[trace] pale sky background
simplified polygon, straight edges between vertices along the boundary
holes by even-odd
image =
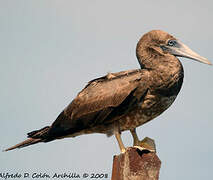
[[[213,62],[213,4],[211,0],[187,1],[183,0],[173,1],[135,0],[131,1],[123,0],[80,0],[76,1],[72,0],[21,0],[17,1],[7,0],[0,0],[0,80],[1,84],[0,93],[0,115],[1,119],[0,134],[1,141],[0,149],[4,149],[25,139],[28,132],[51,124],[62,110],[67,106],[76,95],[86,84],[90,80],[104,75],[108,72],[116,72],[124,70],[139,68],[135,53],[135,47],[140,37],[145,33],[153,29],[161,29],[175,36],[198,53]],[[185,77],[182,89],[174,104],[159,117],[143,126],[138,128],[138,133],[141,138],[148,137],[155,139],[157,147],[158,155],[162,162],[160,174],[160,180],[188,180],[213,179],[213,116],[212,112],[213,90],[213,67],[187,59],[181,59],[185,72]],[[85,172],[90,173],[107,173],[111,177],[113,155],[121,153],[114,136],[108,139],[105,135],[94,134],[79,137],[54,141],[46,144],[42,143],[19,150],[4,153],[0,151],[0,172],[21,173],[27,172],[32,173],[54,173],[75,172],[81,174]],[[125,132],[122,137],[126,146],[132,146],[132,138],[129,132]]]

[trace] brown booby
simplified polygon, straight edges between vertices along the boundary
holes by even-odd
[[[114,134],[123,153],[125,149],[121,139],[121,131],[130,130],[134,141],[134,146],[141,145],[136,132],[136,127],[140,126],[155,118],[165,111],[175,100],[181,88],[183,82],[184,74],[183,68],[181,63],[177,57],[185,57],[207,64],[211,64],[207,59],[197,54],[177,39],[164,31],[158,30],[154,30],[145,34],[139,41],[137,45],[136,52],[137,58],[141,68],[139,69],[124,71],[116,73],[110,73],[106,76],[95,79],[89,82],[86,86],[77,96],[60,114],[51,126],[47,126],[39,130],[28,133],[28,139],[20,143],[5,150],[6,151],[27,146],[41,142],[48,142],[59,139],[78,136],[83,134],[98,133],[103,133],[109,136]]]

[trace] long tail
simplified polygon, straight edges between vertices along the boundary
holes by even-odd
[[[33,131],[29,133],[28,134],[28,139],[26,139],[26,140],[11,147],[4,150],[5,151],[13,150],[14,149],[21,148],[31,145],[41,142],[48,142],[46,137],[47,137],[48,132],[50,128],[51,127],[47,126],[43,128],[42,129]]]

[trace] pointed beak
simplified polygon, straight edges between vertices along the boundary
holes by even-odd
[[[193,51],[187,46],[179,41],[178,40],[176,46],[168,47],[167,48],[169,49],[170,53],[176,56],[189,58],[197,61],[203,63],[211,65],[213,64],[207,59],[201,56]]]

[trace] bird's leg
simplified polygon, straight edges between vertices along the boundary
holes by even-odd
[[[155,143],[153,139],[147,137],[145,138],[141,141],[139,139],[136,132],[136,128],[132,129],[130,131],[133,137],[133,146],[139,147],[139,148],[144,150],[145,149],[150,151],[151,152],[156,152],[156,148]]]
[[[121,134],[119,132],[115,132],[115,136],[117,140],[119,146],[122,153],[124,153],[126,150],[121,138]]]
[[[122,153],[124,153],[126,150],[121,138],[121,134],[118,123],[116,126],[115,124],[114,130],[114,134],[117,140],[119,146]]]
[[[133,137],[133,146],[139,146],[140,142],[137,135],[136,130],[136,128],[132,129],[130,129],[130,131]]]

